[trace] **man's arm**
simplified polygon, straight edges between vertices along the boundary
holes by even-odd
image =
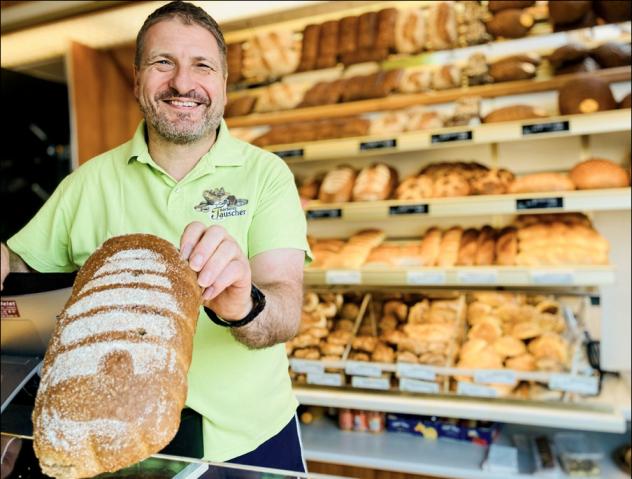
[[[9,249],[4,243],[0,243],[0,254],[1,258],[0,275],[0,290],[3,289],[3,281],[10,272],[27,272],[32,271],[22,259],[22,258]]]

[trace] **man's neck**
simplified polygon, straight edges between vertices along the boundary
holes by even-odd
[[[165,141],[154,133],[148,131],[148,148],[151,158],[173,178],[178,181],[185,177],[195,166],[202,157],[208,152],[215,142],[217,134],[215,130],[211,136],[202,138],[195,143],[180,145]]]

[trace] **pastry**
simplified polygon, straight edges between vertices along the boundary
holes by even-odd
[[[202,299],[196,276],[171,243],[152,235],[134,234],[111,238],[89,257],[77,275],[71,295],[58,319],[46,353],[33,413],[34,450],[44,474],[67,478],[92,477],[103,472],[112,472],[140,461],[164,448],[177,432],[187,393],[187,374],[191,360],[194,333]]]
[[[384,303],[383,310],[383,315],[393,315],[397,320],[401,321],[405,321],[408,316],[408,306],[404,303],[400,301],[395,300],[391,300]]]
[[[353,169],[345,166],[341,166],[327,173],[321,185],[319,196],[319,200],[325,203],[343,202],[347,202],[351,199],[352,191],[356,175]]]
[[[612,161],[598,158],[594,158],[581,162],[574,166],[569,173],[570,178],[578,189],[620,188],[629,186],[630,180],[627,171]]]
[[[541,328],[537,322],[533,321],[520,321],[522,322],[515,323],[511,330],[511,336],[523,340],[534,338],[542,334]]]
[[[575,184],[567,174],[563,173],[536,173],[534,174],[526,175],[516,179],[509,187],[509,193],[522,193],[537,192],[560,191],[569,191],[575,189]]]
[[[502,329],[499,320],[490,317],[486,317],[479,321],[472,327],[468,333],[468,339],[483,339],[489,344],[494,344],[494,342],[502,336]]]
[[[536,363],[535,359],[530,353],[525,353],[520,355],[513,357],[508,358],[505,362],[505,366],[509,369],[520,371],[532,371],[536,370]]]
[[[593,76],[588,75],[566,82],[559,90],[558,100],[559,112],[563,115],[582,113],[591,113],[599,111],[615,109],[617,106],[608,83],[604,80]]]
[[[552,359],[563,365],[566,364],[569,357],[568,344],[560,335],[553,333],[546,333],[535,339],[529,343],[528,348],[529,352],[537,359],[547,358]]]

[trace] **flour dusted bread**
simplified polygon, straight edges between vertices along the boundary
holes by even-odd
[[[41,382],[33,411],[34,449],[44,473],[52,477],[68,479],[90,477],[137,463],[166,446],[176,433],[187,392],[186,378],[191,361],[193,338],[201,300],[201,292],[194,273],[170,243],[152,235],[134,234],[109,239],[88,259],[77,275],[70,298],[59,317],[44,360]]]

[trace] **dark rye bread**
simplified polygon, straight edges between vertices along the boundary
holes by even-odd
[[[34,449],[44,473],[53,477],[67,479],[89,477],[130,466],[159,451],[170,442],[177,431],[187,392],[187,373],[191,362],[193,339],[202,297],[196,276],[171,243],[152,235],[133,234],[109,239],[88,259],[77,275],[71,295],[59,317],[44,360],[42,378],[33,413]]]

